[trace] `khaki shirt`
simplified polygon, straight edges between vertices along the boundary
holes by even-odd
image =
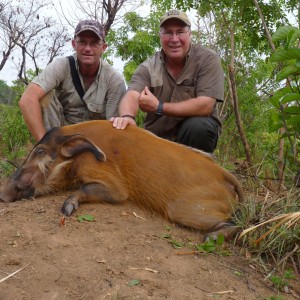
[[[98,73],[93,83],[85,93],[83,98],[88,107],[88,111],[79,96],[73,83],[68,59],[66,57],[57,58],[48,65],[45,68],[32,82],[36,83],[44,90],[46,94],[55,88],[55,95],[63,107],[63,112],[65,119],[68,124],[77,123],[93,119],[108,119],[114,116],[118,116],[118,109],[119,103],[126,90],[125,83],[121,75],[105,61],[101,59],[100,66]],[[79,72],[78,71],[82,86],[84,88],[83,80]],[[78,65],[76,55],[74,55],[77,69],[78,70]]]
[[[154,95],[162,102],[178,102],[201,96],[208,96],[217,99],[217,101],[222,102],[224,97],[224,75],[219,56],[213,51],[198,44],[192,44],[186,58],[186,62],[183,70],[179,77],[175,80],[167,71],[163,51],[160,51],[140,65],[135,72],[128,87],[128,90],[134,90],[140,92],[147,86]],[[177,118],[164,115],[159,117],[154,113],[147,113],[144,124],[145,129],[149,130],[159,136],[168,139],[175,140],[178,131],[178,127],[184,118]],[[217,106],[215,106],[212,116],[221,128],[221,123],[218,115]]]

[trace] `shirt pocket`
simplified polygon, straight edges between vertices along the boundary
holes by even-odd
[[[94,102],[95,101],[91,102],[89,101],[87,104],[88,109],[92,112],[98,113],[102,113],[106,111],[105,110],[104,103],[99,104]]]
[[[174,95],[176,99],[180,100],[178,101],[186,100],[191,98],[195,98],[196,96],[196,87],[194,86],[177,86],[177,92],[175,93],[179,96]]]
[[[92,120],[99,119],[106,119],[106,116],[104,104],[91,103],[87,103],[87,106],[90,113],[90,117]]]

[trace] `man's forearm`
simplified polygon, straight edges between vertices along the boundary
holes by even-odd
[[[206,97],[197,97],[199,98],[195,98],[184,101],[176,102],[165,102],[163,108],[163,114],[175,117],[179,117],[202,116],[210,116],[213,111],[216,101],[214,98]]]
[[[30,84],[25,91],[20,99],[19,106],[28,129],[37,142],[42,138],[46,131],[44,127],[43,122],[42,112],[40,104],[40,100],[45,94],[41,88],[34,84]]]
[[[128,115],[136,116],[139,107],[138,104],[139,93],[135,91],[128,91],[121,100],[119,108],[119,116]]]
[[[25,122],[30,132],[35,139],[37,141],[38,141],[42,138],[45,133],[45,129],[43,123],[41,109],[39,105],[38,106],[30,101],[25,102],[27,103],[23,103],[27,105],[20,105],[20,108]]]

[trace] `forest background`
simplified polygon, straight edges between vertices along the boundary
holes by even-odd
[[[191,0],[186,1],[176,0],[129,1],[125,0],[84,1],[80,0],[55,2],[48,0],[0,0],[0,78],[6,78],[7,66],[15,70],[16,78],[9,83],[0,79],[0,155],[2,159],[0,163],[0,176],[5,179],[13,170],[12,163],[16,164],[28,151],[28,142],[34,143],[25,126],[18,107],[18,102],[22,93],[30,81],[49,63],[58,56],[66,56],[70,54],[71,39],[77,22],[81,19],[88,18],[97,19],[105,25],[109,47],[104,56],[111,63],[119,61],[123,67],[123,75],[128,83],[137,66],[160,48],[158,34],[160,17],[170,8],[177,8],[188,12],[192,20],[193,41],[198,42],[216,51],[221,57],[226,80],[225,93],[225,100],[219,107],[224,129],[215,153],[218,163],[238,176],[247,194],[247,199],[235,221],[244,229],[250,228],[242,242],[245,247],[257,257],[264,257],[264,264],[269,266],[273,275],[283,280],[287,274],[299,275],[300,258],[299,239],[300,201],[299,196],[300,178],[300,137],[300,90],[299,85],[300,63],[300,1],[272,0],[268,1],[248,0],[231,0],[213,1]],[[278,288],[282,288],[285,284],[279,284]],[[140,113],[140,122],[144,116]],[[258,227],[251,227],[254,223]]]

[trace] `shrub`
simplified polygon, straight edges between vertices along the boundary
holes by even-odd
[[[25,147],[30,140],[30,135],[25,124],[22,116],[20,110],[16,107],[12,106],[0,105],[0,150],[1,156],[6,158],[7,160],[1,162],[1,166],[2,174],[7,175],[12,171],[12,166],[6,161],[14,161],[18,158],[23,157],[26,153]]]

